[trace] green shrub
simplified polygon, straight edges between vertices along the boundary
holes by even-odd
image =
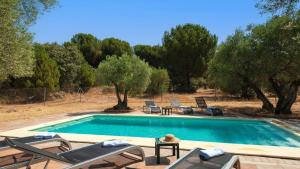
[[[58,44],[54,43],[52,44],[47,44],[43,45],[45,48],[48,54],[51,59],[55,60],[59,68],[60,75],[60,87],[63,88],[67,88],[74,87],[76,78],[77,78],[80,71],[81,66],[82,62],[84,59],[81,53],[75,44],[67,43],[66,42],[63,46]]]
[[[159,94],[160,93],[167,92],[169,87],[170,81],[170,79],[168,73],[166,69],[162,69],[152,68],[151,81],[146,91],[146,93],[150,94],[151,95]]]
[[[58,68],[58,66],[55,61],[50,58],[47,53],[43,46],[39,45],[35,45],[35,52],[36,62],[35,73],[33,77],[33,82],[34,80],[35,87],[46,87],[50,89],[51,91],[55,90],[59,88],[59,82],[60,74]]]
[[[96,78],[95,71],[87,62],[86,62],[81,65],[80,71],[78,75],[78,79],[79,85],[80,87],[86,89],[84,88],[88,88],[94,86]]]

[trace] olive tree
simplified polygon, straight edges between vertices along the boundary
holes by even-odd
[[[261,81],[260,75],[261,73],[259,67],[258,60],[255,59],[255,54],[251,45],[249,36],[241,30],[237,30],[233,35],[228,37],[225,42],[221,43],[218,48],[216,53],[209,63],[208,74],[208,78],[211,84],[215,87],[219,88],[223,91],[232,94],[241,94],[242,98],[243,97],[249,98],[249,88],[255,91],[258,98],[262,100],[266,99],[263,94],[260,88],[262,80]],[[268,102],[263,105],[264,108],[268,108],[273,107]]]
[[[288,114],[292,113],[291,108],[295,101],[296,101],[298,89],[300,84],[300,38],[300,11],[294,18],[287,15],[279,17],[274,17],[265,24],[259,25],[255,27],[251,30],[251,34],[252,42],[254,45],[254,50],[261,67],[259,69],[264,71],[259,76],[264,79],[267,86],[277,95],[278,99],[274,112],[277,114]]]
[[[287,15],[279,17],[274,17],[264,24],[252,26],[246,35],[239,32],[229,38],[220,46],[214,59],[211,61],[209,71],[216,80],[219,78],[224,81],[217,82],[218,85],[224,83],[229,86],[246,85],[254,91],[263,104],[263,109],[278,114],[292,114],[291,107],[295,102],[297,97],[298,89],[300,85],[300,50],[299,46],[300,42],[300,16],[298,13],[295,18]],[[273,92],[278,98],[278,102],[274,106],[266,95],[266,91]],[[236,80],[239,82],[232,81],[232,79]]]
[[[0,12],[1,10],[0,20],[0,80],[4,80],[9,77],[18,78],[23,77],[27,77],[33,75],[34,71],[34,55],[32,43],[32,35],[27,31],[28,27],[36,20],[37,16],[53,6],[57,2],[54,0],[2,0],[0,4]]]
[[[102,78],[106,85],[112,85],[115,87],[115,91],[117,98],[118,102],[114,109],[128,109],[128,94],[136,94],[144,92],[147,88],[148,84],[150,83],[151,69],[149,65],[135,56],[127,55],[122,55],[122,57],[114,56],[109,56],[105,61],[101,62],[98,68],[97,72],[98,76]],[[121,94],[123,94],[123,99],[121,98]]]

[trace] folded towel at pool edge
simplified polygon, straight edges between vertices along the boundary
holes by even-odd
[[[35,134],[35,136],[34,137],[38,139],[50,139],[55,137],[56,133],[48,132],[43,132]]]
[[[224,153],[224,152],[222,149],[218,148],[211,148],[213,149],[200,150],[199,155],[202,160],[209,160],[211,158],[225,154]]]
[[[103,143],[103,147],[112,147],[123,146],[128,145],[128,142],[125,140],[112,140],[110,141],[104,141]]]

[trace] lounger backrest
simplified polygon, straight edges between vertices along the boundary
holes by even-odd
[[[34,136],[22,137],[18,138],[14,138],[12,139],[22,143],[32,144],[35,143],[46,142],[50,141],[49,142],[52,140],[55,141],[55,140],[59,141],[64,140],[58,135],[56,135],[52,138],[38,138]],[[0,141],[0,149],[4,147],[10,146],[6,143],[6,141],[4,140],[2,141]]]
[[[15,140],[10,139],[6,137],[5,140],[7,144],[16,149],[27,152],[27,153],[35,155],[40,156],[51,159],[63,162],[70,163],[70,162],[62,157],[61,157],[56,154],[39,149],[30,145],[19,142]]]
[[[152,106],[156,106],[154,101],[145,101],[146,106],[148,107]]]
[[[171,106],[174,107],[180,107],[181,105],[179,101],[175,99],[171,100]]]
[[[195,98],[198,108],[202,108],[206,109],[207,107],[207,105],[203,97],[195,97]]]

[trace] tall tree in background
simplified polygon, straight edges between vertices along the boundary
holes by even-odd
[[[154,46],[146,45],[137,45],[135,46],[134,47],[134,53],[142,59],[143,59],[147,62],[152,66],[157,68],[162,67],[163,67],[163,59],[162,61],[163,55],[163,47],[158,45]]]
[[[101,42],[94,36],[90,34],[88,34],[78,33],[72,37],[71,42],[77,44],[84,57],[89,64],[95,68],[97,68],[101,60],[106,59],[104,58],[106,57],[102,56],[101,47]]]
[[[32,45],[32,35],[28,33],[27,29],[37,18],[39,14],[48,9],[54,5],[56,1],[54,0],[2,0],[0,4],[0,69],[0,80],[3,80],[9,77],[16,77],[14,78],[30,76],[33,74],[34,64],[34,57]]]
[[[269,13],[273,14],[273,15],[277,13],[286,15],[290,15],[294,13],[296,8],[297,4],[300,0],[259,0],[259,1],[256,5],[257,8],[261,10],[261,13]]]
[[[132,55],[132,50],[129,43],[125,41],[120,40],[115,38],[107,38],[102,41],[101,50],[102,50],[102,54],[104,57],[108,56],[117,55],[115,56],[120,56],[124,54]]]
[[[175,28],[171,28],[170,32],[165,32],[163,39],[163,45],[166,51],[166,57],[164,57],[165,64],[169,72],[173,85],[177,91],[191,92],[195,90],[191,83],[191,79],[203,76],[204,73],[207,69],[207,65],[209,58],[213,56],[214,54],[217,43],[217,36],[213,35],[205,28],[199,25],[189,24],[184,25],[180,25]]]

